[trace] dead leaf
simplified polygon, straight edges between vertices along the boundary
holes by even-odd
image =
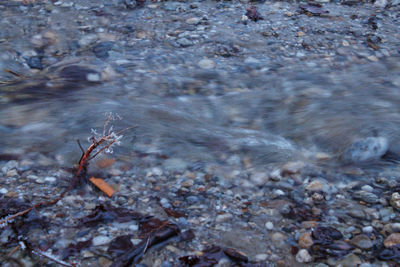
[[[91,177],[89,180],[98,188],[103,192],[109,197],[113,197],[112,196],[115,192],[113,188],[104,181],[103,179],[99,178]]]

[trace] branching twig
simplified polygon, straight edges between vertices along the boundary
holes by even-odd
[[[106,114],[107,118],[103,128],[103,134],[100,136],[96,131],[92,129],[92,135],[89,139],[91,143],[88,148],[84,150],[78,139],[78,144],[82,151],[82,155],[75,173],[68,188],[63,191],[59,196],[52,200],[38,203],[24,210],[0,219],[0,228],[2,228],[13,222],[15,218],[25,215],[33,210],[44,206],[48,206],[56,204],[59,201],[70,191],[74,188],[76,184],[86,171],[89,161],[96,157],[99,153],[112,153],[112,146],[115,144],[120,145],[122,137],[124,132],[137,126],[127,128],[118,132],[114,132],[112,126],[108,127],[111,121],[122,118],[116,115],[109,113]],[[30,247],[33,253],[47,258],[63,266],[77,266],[62,261],[47,253]]]

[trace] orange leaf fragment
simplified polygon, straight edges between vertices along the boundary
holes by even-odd
[[[89,180],[98,188],[103,192],[109,197],[111,197],[115,192],[115,190],[108,184],[102,179],[100,178],[91,177]]]

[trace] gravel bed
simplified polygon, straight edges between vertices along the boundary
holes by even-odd
[[[91,128],[102,128],[105,112],[113,111],[124,117],[116,127],[138,126],[127,134],[113,156],[99,155],[89,166],[88,175],[102,178],[117,191],[111,199],[85,181],[56,204],[36,209],[8,224],[0,225],[1,266],[60,266],[41,252],[63,261],[65,265],[77,263],[83,266],[129,266],[133,262],[139,266],[395,266],[400,263],[400,172],[398,166],[400,158],[400,100],[398,92],[400,85],[400,6],[398,0],[378,0],[374,2],[318,0],[314,2],[278,1],[132,1],[128,0],[94,1],[81,0],[32,1],[4,1],[0,3],[0,104],[0,219],[43,201],[53,199],[69,186],[80,152],[75,139],[86,140]]]

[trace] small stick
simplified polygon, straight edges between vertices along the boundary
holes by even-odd
[[[4,71],[9,73],[22,79],[26,79],[25,78],[24,76],[9,69],[5,68]]]

